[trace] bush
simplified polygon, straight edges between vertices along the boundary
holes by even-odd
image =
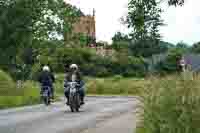
[[[96,67],[95,64],[91,63],[87,63],[83,64],[80,66],[81,70],[82,71],[84,75],[89,76],[95,76],[96,74],[95,69],[96,71]]]
[[[173,50],[169,51],[166,59],[160,62],[155,66],[157,68],[154,68],[158,71],[156,72],[163,73],[173,73],[179,71],[180,73],[181,69],[179,65],[178,67],[178,62],[184,53],[185,52],[181,49],[175,48],[177,49],[171,49]]]
[[[101,77],[107,77],[111,75],[111,73],[104,67],[97,67],[96,70],[96,75],[94,76]]]
[[[39,64],[35,64],[32,68],[30,75],[30,79],[33,80],[37,80],[40,72],[41,70],[41,65]]]
[[[15,82],[11,79],[9,75],[2,71],[0,71],[0,109],[5,108],[11,107],[15,107],[19,106],[35,104],[40,102],[40,98],[38,85],[35,83],[28,81],[24,83],[22,88],[16,88]]]
[[[23,88],[21,89],[23,89],[23,93],[22,98],[23,96],[23,102],[20,104],[26,105],[30,105],[35,104],[40,102],[40,89],[41,89],[39,84],[36,83],[31,81],[28,81],[23,84]]]
[[[199,78],[192,80],[183,80],[182,78],[175,76],[176,77],[171,77],[160,79],[155,79],[155,78],[151,80],[151,86],[145,89],[144,93],[141,97],[142,104],[143,104],[140,111],[142,111],[141,116],[141,120],[138,126],[138,133],[199,133],[200,131],[199,122],[200,124],[200,97]]]
[[[16,87],[14,83],[14,82],[9,75],[1,70],[0,71],[0,95],[3,96],[9,96],[7,95],[13,96],[16,92]]]
[[[59,72],[63,72],[64,70],[64,64],[67,63],[75,63],[81,66],[90,62],[93,55],[93,52],[87,49],[83,48],[59,48],[59,47],[54,50],[54,51],[50,53],[51,52],[47,50],[46,52],[42,53],[42,54],[39,59],[39,62],[45,64],[50,64],[52,67],[54,71]]]
[[[105,57],[99,56],[93,51],[87,48],[56,48],[51,54],[49,50],[42,50],[44,51],[40,57],[39,60],[40,64],[50,64],[53,70],[54,71],[58,73],[63,73],[64,71],[64,64],[67,63],[69,64],[74,63],[78,64],[80,66],[81,70],[85,75],[90,76],[105,77],[113,75],[122,75],[128,77],[134,76],[138,76],[140,77],[145,75],[145,66],[144,62],[142,58],[130,57],[129,57],[125,54],[118,53],[114,54],[112,58],[110,57]],[[37,75],[37,65],[34,65],[33,69],[32,76]]]

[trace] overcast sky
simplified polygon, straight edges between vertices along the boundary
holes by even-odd
[[[186,0],[186,4],[182,7],[178,7],[176,8],[172,7],[168,7],[164,2],[162,5],[163,10],[164,8],[164,14],[163,12],[162,17],[164,20],[165,24],[168,24],[164,27],[162,27],[160,31],[163,37],[163,40],[166,41],[174,43],[181,41],[191,44],[195,42],[200,41],[200,0]],[[128,0],[65,0],[67,1],[81,9],[85,14],[92,14],[93,7],[96,11],[96,26],[97,34],[96,32],[97,40],[101,40],[111,42],[111,39],[115,32],[120,31],[126,33],[128,32],[128,30],[122,23],[121,25],[120,19],[121,17],[126,15],[127,11],[127,6]]]

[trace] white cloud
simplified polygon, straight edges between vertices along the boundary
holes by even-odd
[[[186,42],[187,43],[193,43],[199,41],[200,41],[200,14],[199,10],[200,4],[200,0],[187,0],[185,5],[182,7],[169,7],[165,4],[166,5],[161,5],[163,6],[165,11],[162,15],[163,18],[167,26],[161,28],[161,32],[163,36],[163,40],[171,42],[176,43],[182,40]],[[123,25],[121,23],[119,19],[126,14],[127,10],[127,6],[128,0],[66,0],[80,8],[84,13],[88,14],[92,14],[92,9],[95,8],[96,12],[96,20],[97,38],[98,40],[111,41],[111,39],[115,32],[120,31],[127,33],[128,29]]]

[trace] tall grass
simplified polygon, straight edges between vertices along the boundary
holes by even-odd
[[[140,79],[130,78],[126,78],[118,76],[114,76],[116,77],[106,78],[92,78],[89,80],[88,81],[86,85],[87,93],[90,94],[108,95],[139,95],[141,89],[143,89],[146,84],[147,86],[148,81],[145,81]]]
[[[20,88],[19,92],[18,92],[14,95],[13,96],[13,92],[10,91],[10,95],[9,93],[5,95],[1,95],[0,98],[0,109],[2,109],[6,108],[22,106],[27,105],[31,105],[35,104],[40,103],[40,100],[39,87],[36,83],[29,81],[28,81],[24,83],[22,88]]]
[[[148,81],[140,79],[134,78],[125,78],[121,76],[112,76],[114,77],[106,78],[102,78],[88,77],[84,77],[86,92],[87,94],[102,95],[139,95],[141,89],[142,89],[147,85]],[[63,85],[64,75],[62,74],[58,74],[56,79],[55,88],[57,95],[63,95],[63,90],[64,92]]]
[[[143,93],[140,98],[142,105],[140,109],[141,113],[140,114],[140,121],[138,124],[137,133],[200,133],[200,125],[199,127],[200,119],[200,77],[196,77],[195,79],[187,79],[180,76],[170,76],[162,79],[154,78],[151,79],[151,85],[145,88]]]
[[[35,83],[30,81],[25,82],[21,88],[17,88],[16,84],[8,74],[0,70],[0,109],[12,107],[16,107],[19,106],[35,104],[40,102],[39,88],[38,84]]]

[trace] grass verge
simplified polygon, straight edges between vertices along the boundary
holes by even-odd
[[[151,85],[142,89],[144,90],[140,97],[141,101],[140,111],[140,122],[138,123],[138,127],[136,133],[200,133],[200,125],[199,127],[200,119],[200,76],[193,79],[184,79],[180,76],[170,76],[165,78],[155,78],[155,77],[151,79]]]
[[[106,95],[124,96],[133,95],[139,95],[141,90],[148,84],[148,81],[142,79],[128,78],[124,78],[120,76],[113,76],[115,77],[105,78],[97,78],[85,77],[84,80],[86,83],[86,90],[88,95],[97,95],[101,96]],[[6,75],[6,84],[2,85],[4,87],[0,86],[0,90],[4,90],[1,92],[5,92],[4,94],[0,95],[0,109],[29,105],[37,104],[40,103],[40,96],[39,91],[40,93],[40,87],[38,83],[32,81],[28,81],[24,83],[21,89],[16,89],[16,86],[14,82]],[[58,74],[56,77],[55,90],[56,99],[57,99],[65,94],[63,94],[64,91],[63,86],[64,74]]]

